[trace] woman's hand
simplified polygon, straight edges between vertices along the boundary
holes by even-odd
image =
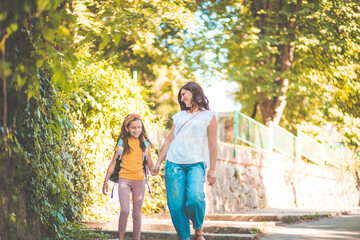
[[[102,193],[105,195],[107,195],[108,191],[108,182],[106,181],[105,180],[102,188]]]
[[[153,176],[155,176],[159,173],[160,169],[160,164],[159,166],[158,161],[152,169],[151,172],[152,177]]]
[[[151,170],[151,175],[154,176],[158,175],[158,174],[160,170],[160,166],[156,163],[155,165]]]
[[[212,186],[210,185],[213,185],[216,181],[216,175],[214,170],[209,170],[207,174],[207,177],[208,185]]]

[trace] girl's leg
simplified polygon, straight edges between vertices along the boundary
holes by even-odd
[[[182,165],[174,163],[167,161],[165,174],[167,194],[167,201],[173,224],[178,235],[180,240],[190,240],[190,223],[188,218],[185,213],[185,197],[186,177],[186,173]]]
[[[133,239],[136,240],[140,240],[141,232],[141,228],[142,208],[144,199],[145,191],[145,184],[144,180],[129,180],[131,181],[133,205],[133,210],[132,214],[133,220]]]
[[[196,231],[197,235],[201,235],[201,230],[205,215],[205,195],[204,191],[205,175],[205,166],[203,162],[195,164],[189,164],[185,165],[187,172],[186,198],[186,213],[189,218],[193,223],[193,227]]]
[[[119,223],[118,227],[119,235],[120,240],[124,240],[124,235],[126,231],[126,227],[129,213],[130,205],[130,195],[131,187],[129,183],[129,180],[123,179],[119,179],[118,186],[118,192],[121,210],[120,209]]]

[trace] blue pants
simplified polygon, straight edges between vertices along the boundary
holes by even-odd
[[[193,228],[196,230],[201,229],[205,215],[205,195],[204,191],[205,175],[205,163],[201,162],[194,164],[178,164],[167,161],[165,175],[167,194],[167,201],[172,221],[180,240],[190,240],[190,224],[189,220],[191,220],[193,224]]]

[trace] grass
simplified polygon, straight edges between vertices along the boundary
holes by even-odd
[[[329,213],[325,214],[320,214],[316,213],[314,214],[309,215],[291,216],[287,216],[282,219],[282,222],[287,224],[291,224],[300,222],[311,221],[318,220],[323,218],[327,218],[333,216]]]

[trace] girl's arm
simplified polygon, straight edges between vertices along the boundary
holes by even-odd
[[[160,167],[162,163],[165,159],[170,145],[174,138],[174,133],[175,125],[173,125],[169,134],[165,140],[160,152],[158,159],[152,172],[152,175],[155,175],[159,173]]]
[[[210,167],[207,174],[207,180],[209,185],[213,185],[216,181],[216,176],[215,172],[217,157],[217,122],[215,114],[209,124],[207,132],[208,132],[208,141],[210,156]]]
[[[114,154],[111,162],[107,170],[103,185],[102,190],[103,194],[106,195],[107,195],[108,189],[108,181],[115,168],[116,161],[117,151],[114,151]]]
[[[151,153],[150,152],[150,148],[149,148],[147,160],[147,163],[150,170],[151,172],[153,170],[154,164],[152,160]]]

